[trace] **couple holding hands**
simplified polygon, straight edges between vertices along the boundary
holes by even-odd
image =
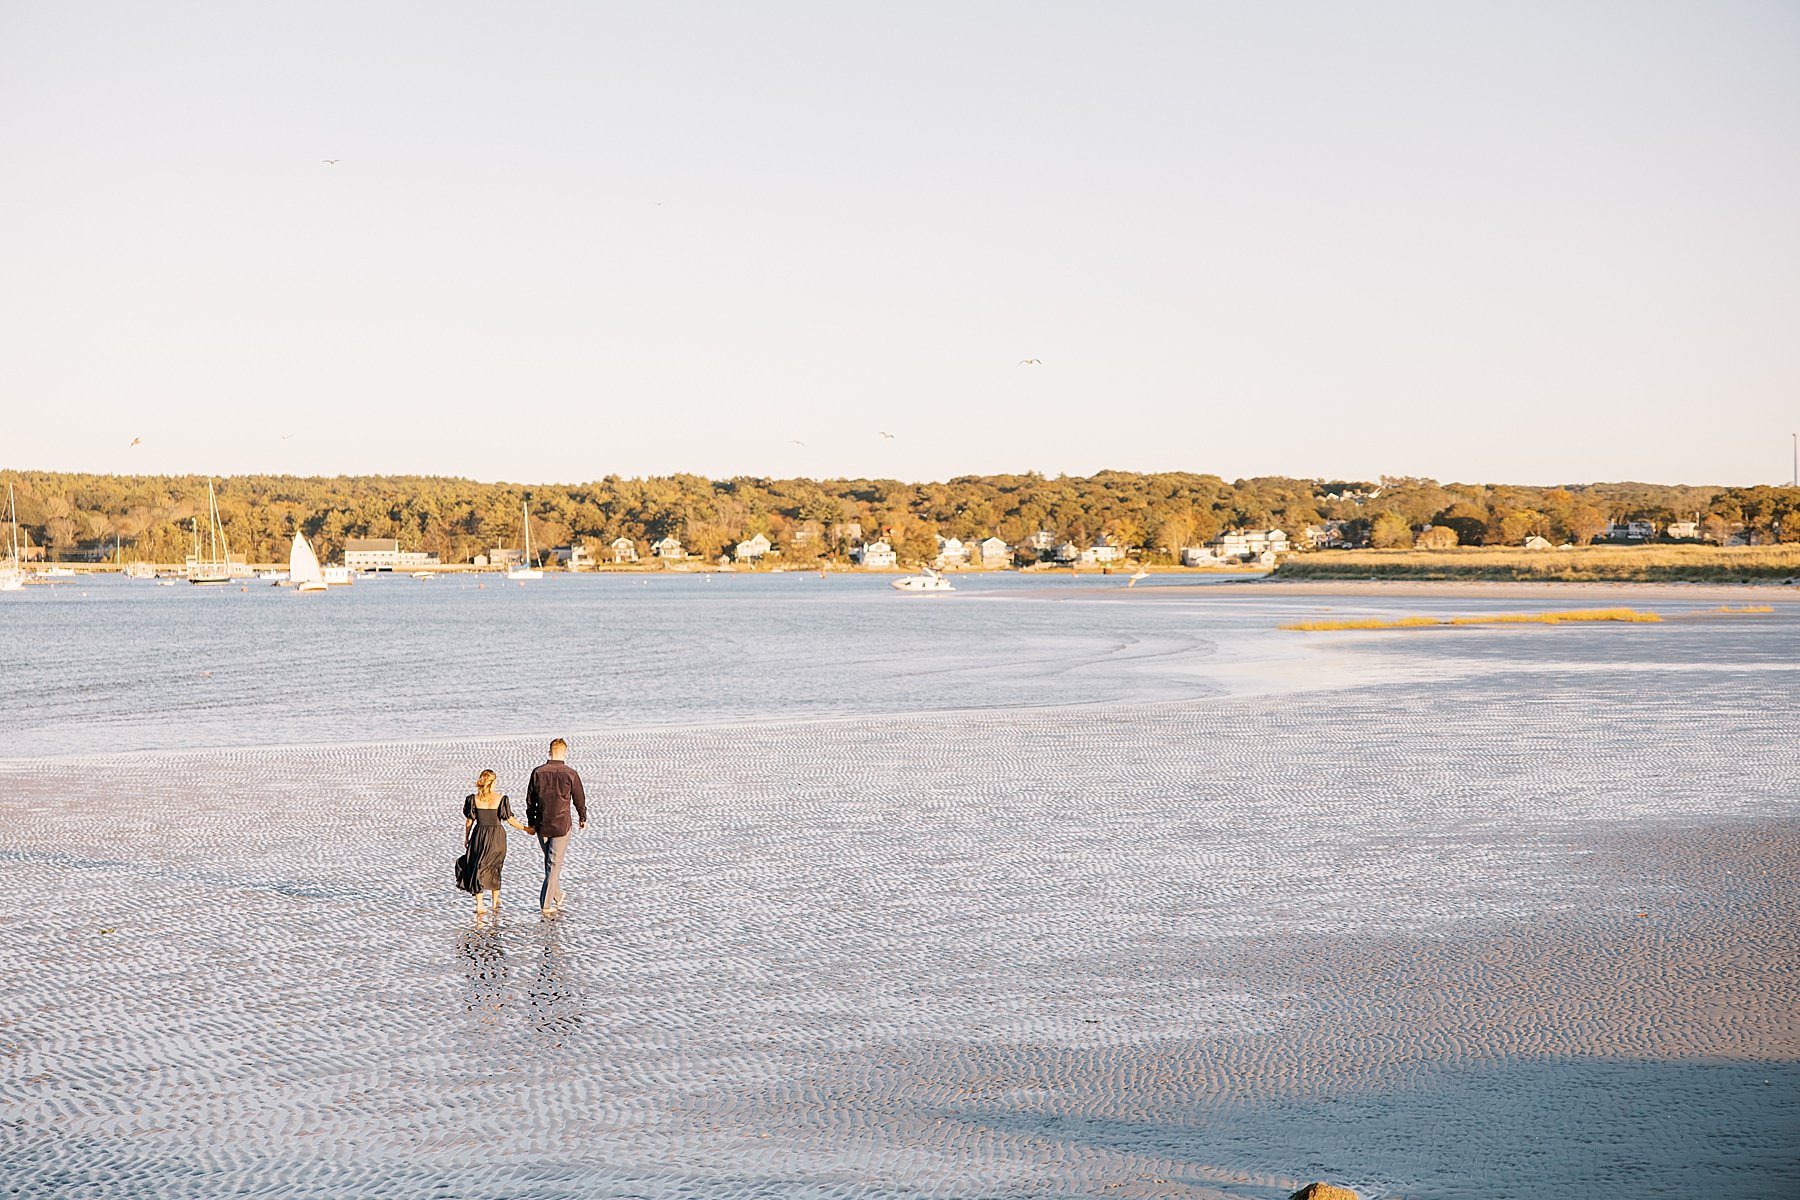
[[[491,896],[496,913],[500,904],[501,874],[507,851],[506,825],[537,837],[543,852],[544,880],[540,895],[540,909],[544,916],[556,916],[562,911],[566,898],[560,887],[560,875],[572,827],[585,830],[587,817],[584,791],[578,773],[566,764],[567,743],[559,737],[550,743],[548,761],[534,769],[529,780],[524,824],[514,817],[508,796],[495,794],[496,772],[484,769],[477,780],[477,792],[465,798],[465,853],[456,862],[456,886],[476,896],[478,915],[487,912],[486,899]],[[571,805],[579,823],[571,823]]]

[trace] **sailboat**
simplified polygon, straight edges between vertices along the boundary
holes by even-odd
[[[510,580],[533,580],[542,579],[544,573],[533,566],[533,562],[530,541],[529,510],[527,501],[523,505],[523,513],[525,549],[525,557],[523,566],[508,571],[506,577]]]
[[[196,519],[193,523],[194,553],[187,558],[187,577],[192,584],[223,584],[229,582],[232,575],[228,548],[212,484],[209,479],[209,555],[203,559],[200,554],[201,548]]]
[[[289,579],[299,592],[323,592],[329,590],[316,555],[303,535],[296,531],[290,553]]]
[[[10,561],[8,565],[0,567],[0,591],[22,590],[25,579],[25,573],[20,565],[20,555],[16,514],[16,503],[14,499],[12,487],[9,483],[9,508],[11,516],[10,549]]]

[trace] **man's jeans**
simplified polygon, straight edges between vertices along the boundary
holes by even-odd
[[[539,835],[539,840],[543,849],[544,857],[545,880],[540,898],[540,910],[548,909],[561,895],[560,876],[569,837],[565,835],[553,838]]]

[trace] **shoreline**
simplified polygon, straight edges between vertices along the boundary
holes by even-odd
[[[1590,594],[1615,598],[1622,594],[1653,599],[1728,602],[1753,596],[1760,602],[1800,604],[1800,586],[1778,583],[1743,584],[1648,582],[1537,582],[1398,580],[1256,580],[1226,580],[1209,584],[1161,584],[1140,589],[1110,588],[1069,589],[1064,595],[1077,594],[1147,596],[1217,594],[1223,589],[1232,593],[1276,596],[1355,595],[1405,597],[1452,597],[1547,600]]]

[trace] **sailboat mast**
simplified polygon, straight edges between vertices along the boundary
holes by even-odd
[[[215,519],[217,523],[219,541],[225,555],[220,561],[229,562],[229,548],[228,539],[223,528],[223,524],[215,498],[213,502],[213,510]],[[229,567],[227,567],[227,575],[229,575]],[[211,486],[209,481],[209,492]]]

